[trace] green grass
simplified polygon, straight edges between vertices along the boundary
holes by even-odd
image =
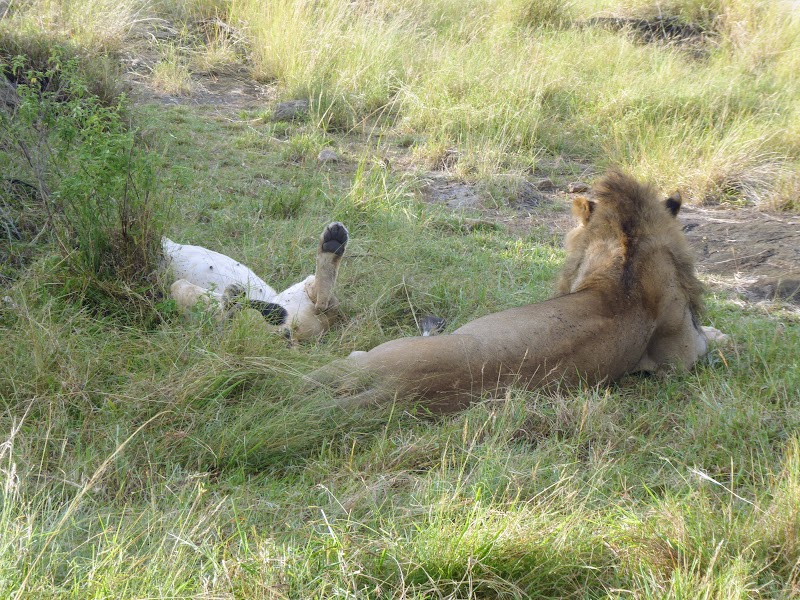
[[[617,597],[623,588],[636,597],[790,597],[798,583],[798,410],[800,327],[795,319],[736,307],[723,298],[711,298],[709,320],[735,338],[734,347],[713,354],[691,373],[664,379],[629,378],[617,386],[549,395],[513,393],[503,401],[483,403],[458,416],[435,421],[394,409],[347,414],[331,407],[328,398],[298,394],[299,375],[336,356],[414,331],[414,314],[429,312],[446,316],[453,327],[487,312],[544,298],[563,254],[557,241],[541,237],[516,238],[499,229],[462,231],[454,217],[417,201],[404,179],[376,168],[366,155],[352,171],[329,171],[312,161],[287,163],[273,125],[238,121],[197,109],[153,107],[138,111],[144,138],[169,130],[160,187],[182,214],[168,233],[181,241],[203,243],[238,257],[281,287],[310,271],[318,232],[327,220],[343,218],[353,234],[339,283],[345,321],[317,343],[290,350],[245,315],[227,327],[182,321],[166,301],[159,307],[161,322],[144,328],[91,313],[53,287],[53,264],[35,264],[10,291],[19,309],[4,309],[3,397],[3,544],[0,561],[3,594],[29,598],[142,597],[452,597]],[[264,214],[260,200],[304,196],[291,214]]]
[[[191,94],[193,86],[190,70],[186,64],[186,60],[180,56],[174,45],[167,45],[163,51],[163,57],[152,68],[152,78],[153,86],[156,91],[173,96],[187,96]]]
[[[487,179],[506,172],[522,174],[544,156],[559,155],[584,158],[597,165],[626,164],[636,173],[668,186],[682,186],[691,200],[703,202],[743,202],[774,206],[793,206],[798,156],[796,100],[800,91],[794,74],[800,67],[800,19],[773,3],[743,0],[710,3],[676,2],[661,5],[661,12],[710,31],[708,40],[690,45],[642,43],[633,36],[586,24],[596,15],[619,14],[653,18],[655,9],[642,2],[622,8],[612,2],[522,2],[518,0],[431,3],[412,0],[357,4],[336,0],[310,4],[283,0],[263,6],[258,0],[244,0],[230,4],[229,19],[244,26],[253,40],[251,55],[255,77],[277,81],[283,96],[311,98],[319,124],[338,130],[370,125],[377,117],[388,130],[421,135],[422,152],[437,154],[438,148],[456,146],[463,156],[453,170],[461,177]]]
[[[572,27],[604,7],[601,3],[437,2],[429,5],[397,1],[393,19],[374,20],[389,3],[358,4],[372,20],[331,21],[344,6],[324,1],[313,16],[340,33],[363,29],[350,48],[314,76],[350,78],[335,81],[273,74],[286,97],[305,91],[315,103],[315,119],[287,125],[215,108],[150,105],[133,109],[137,143],[158,151],[157,200],[172,207],[166,234],[182,242],[202,244],[238,258],[280,289],[312,272],[318,234],[330,220],[344,220],[352,235],[338,285],[344,319],[318,342],[291,349],[245,312],[228,325],[182,320],[169,300],[151,295],[145,312],[97,309],[55,246],[46,245],[4,274],[0,322],[0,598],[792,598],[800,591],[800,326],[796,314],[777,306],[751,306],[721,294],[709,295],[706,321],[731,335],[734,344],[714,351],[690,372],[663,378],[628,377],[614,386],[540,394],[517,391],[442,420],[392,407],[348,413],[333,407],[328,396],[301,393],[301,375],[333,359],[415,331],[414,318],[430,312],[447,318],[450,330],[482,314],[546,298],[563,256],[561,242],[539,228],[518,236],[498,227],[462,228],[464,217],[421,201],[416,168],[395,168],[400,150],[424,163],[451,147],[460,151],[454,173],[496,187],[553,153],[584,160],[599,168],[613,159],[662,181],[694,183],[697,195],[722,181],[713,168],[734,165],[740,174],[726,191],[733,203],[771,198],[771,178],[796,161],[797,90],[790,66],[798,58],[774,45],[794,30],[765,30],[746,37],[748,20],[712,20],[699,3],[682,3],[681,18],[714,22],[726,41],[701,60],[679,49],[644,46],[615,32]],[[249,3],[199,2],[152,5],[171,19],[244,15]],[[386,32],[390,43],[372,69],[338,68]],[[345,160],[333,167],[315,161],[321,148],[334,148]],[[419,63],[407,78],[400,69],[415,41]],[[486,80],[501,55],[503,82]],[[761,4],[715,3],[732,12]],[[388,105],[383,91],[400,83]],[[334,43],[320,29],[317,44]],[[257,22],[245,33],[258,40]],[[645,9],[629,2],[626,14]]]

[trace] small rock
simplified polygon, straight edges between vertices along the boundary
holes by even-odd
[[[590,186],[583,182],[573,182],[568,185],[568,193],[582,193],[590,191]]]
[[[308,113],[310,105],[308,100],[294,100],[276,104],[272,111],[272,121],[292,121],[304,118]]]
[[[546,194],[541,191],[535,183],[523,181],[515,191],[513,196],[510,200],[510,204],[517,209],[528,209],[537,207],[548,203],[550,200]]]
[[[317,158],[319,162],[323,163],[332,162],[338,162],[339,158],[337,154],[333,151],[327,148],[322,150],[319,154]]]
[[[544,191],[553,191],[556,187],[555,183],[549,178],[543,178],[532,181],[531,183],[537,190]]]

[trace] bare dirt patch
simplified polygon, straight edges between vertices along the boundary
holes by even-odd
[[[151,73],[155,57],[137,57],[129,60],[129,69],[126,79],[131,91],[132,100],[137,103],[154,103],[170,105],[212,106],[225,111],[236,111],[263,108],[276,99],[275,86],[260,84],[252,79],[246,71],[216,75],[192,73],[192,92],[185,95],[173,95],[161,92],[152,86]]]
[[[681,212],[686,234],[696,251],[700,270],[706,274],[713,285],[734,289],[752,300],[781,298],[800,304],[800,217],[796,215],[771,214],[750,209],[726,210],[688,207]]]
[[[462,210],[466,209],[483,210],[483,202],[480,194],[475,186],[456,180],[452,180],[437,174],[432,174],[428,179],[422,190],[423,196],[426,200],[438,204],[442,204],[454,210]]]
[[[615,31],[625,31],[629,32],[644,43],[670,43],[697,47],[716,35],[714,31],[698,23],[690,23],[675,16],[655,15],[649,18],[599,17],[587,21],[585,25],[605,28]]]

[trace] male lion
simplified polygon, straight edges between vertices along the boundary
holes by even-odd
[[[342,223],[334,222],[326,226],[319,239],[315,273],[279,293],[247,267],[226,255],[198,246],[178,244],[166,238],[161,239],[165,269],[176,279],[169,289],[180,311],[187,312],[199,302],[213,310],[218,320],[222,320],[244,307],[258,310],[270,324],[276,325],[290,337],[299,340],[316,337],[327,331],[338,310],[339,303],[333,292],[339,268],[349,237],[348,230]]]
[[[708,341],[722,337],[717,330],[698,326],[703,287],[695,275],[693,258],[676,216],[681,204],[679,194],[662,201],[654,189],[614,169],[595,186],[596,202],[577,197],[572,210],[579,223],[566,237],[567,260],[558,283],[558,296],[545,302],[514,308],[473,320],[448,335],[395,339],[366,352],[356,352],[309,375],[312,385],[329,385],[341,406],[356,406],[414,396],[433,412],[450,412],[462,409],[486,392],[497,393],[514,384],[529,389],[555,384],[595,383],[617,379],[630,372],[690,368],[707,350]]]

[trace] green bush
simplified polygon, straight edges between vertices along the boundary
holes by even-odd
[[[54,242],[61,249],[73,281],[76,275],[81,290],[95,289],[103,296],[139,287],[153,272],[157,258],[163,212],[162,204],[154,193],[155,165],[152,154],[140,148],[135,133],[125,120],[125,97],[108,106],[90,92],[79,74],[77,59],[63,60],[57,49],[51,54],[45,69],[34,68],[26,56],[17,56],[0,66],[4,75],[2,83],[7,93],[5,109],[0,112],[0,144],[9,151],[0,163],[5,181],[24,181],[27,189],[35,190],[36,201],[45,217],[35,238],[37,243]]]

